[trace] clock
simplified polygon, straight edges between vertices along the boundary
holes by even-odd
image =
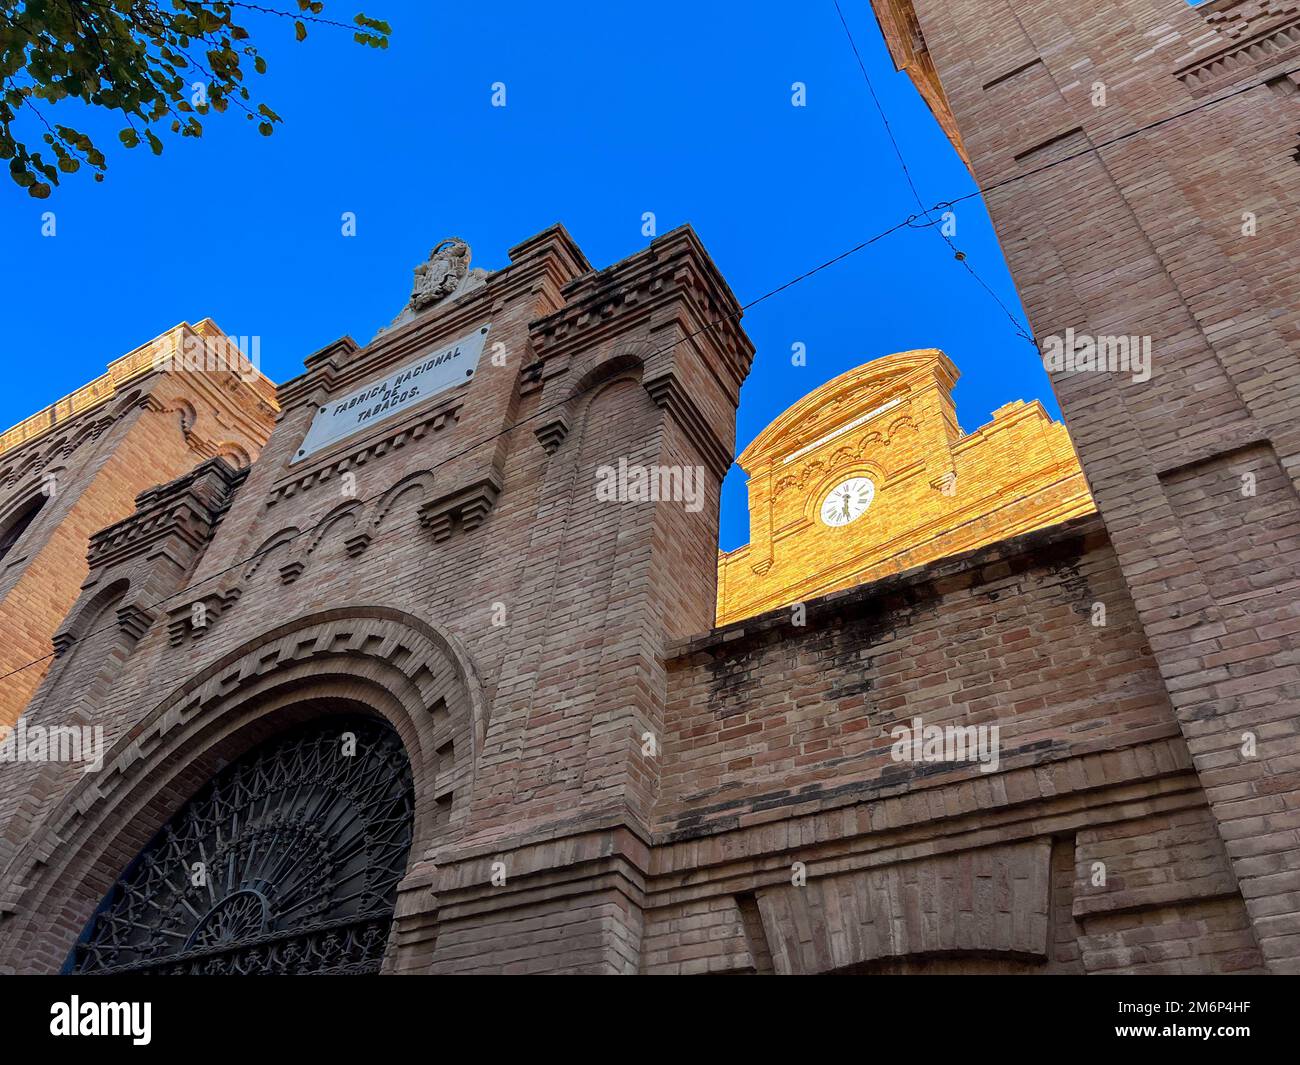
[[[865,513],[874,498],[875,486],[870,480],[864,477],[851,477],[832,488],[823,501],[820,508],[820,516],[823,523],[829,526],[835,527],[847,525]]]

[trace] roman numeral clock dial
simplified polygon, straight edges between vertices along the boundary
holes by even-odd
[[[866,512],[874,497],[875,488],[872,482],[863,476],[848,479],[831,489],[821,504],[820,516],[823,523],[832,527],[844,526],[854,521]]]

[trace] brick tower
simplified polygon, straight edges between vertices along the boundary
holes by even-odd
[[[136,495],[210,458],[224,455],[236,466],[248,466],[269,435],[274,419],[274,386],[246,363],[211,319],[193,326],[183,323],[111,363],[104,375],[0,435],[0,630],[6,634],[0,645],[0,728],[14,723],[48,669],[53,637],[76,598],[87,573],[86,549],[93,533],[131,513]],[[229,370],[190,356],[231,354]]]
[[[205,779],[287,727],[327,711],[364,711],[396,733],[410,766],[409,855],[389,940],[374,942],[370,912],[328,914],[362,956],[327,962],[334,969],[406,969],[636,971],[643,929],[642,901],[668,694],[667,644],[710,628],[714,617],[719,487],[731,461],[736,401],[752,355],[736,302],[691,229],[676,229],[612,268],[595,272],[559,226],[512,248],[509,266],[489,275],[468,269],[467,246],[443,242],[419,270],[407,309],[366,348],[346,337],[307,359],[305,374],[281,387],[277,428],[252,470],[236,471],[219,458],[140,497],[136,512],[92,541],[89,578],[55,642],[61,655],[23,719],[33,726],[76,718],[107,731],[103,772],[55,763],[8,765],[0,815],[0,962],[20,969],[57,970],[119,874]],[[698,507],[671,498],[606,502],[597,492],[601,469],[620,462],[637,467],[689,471]],[[150,932],[111,915],[98,924],[75,964],[108,970],[151,962]],[[197,951],[216,924],[285,903],[264,877],[181,934]],[[135,605],[126,641],[109,656],[77,643],[109,603]],[[278,823],[309,866],[326,819],[286,810]],[[297,944],[306,953],[325,951],[315,925]]]
[[[1291,0],[1114,0],[1082,5],[1049,0],[874,0],[873,5],[897,65],[909,72],[986,192],[985,197],[1036,335],[1045,344],[1073,333],[1104,342],[1149,340],[1152,374],[1056,369],[1051,379],[1241,891],[1267,965],[1273,972],[1300,973],[1300,664],[1300,434],[1295,415],[1300,396],[1300,273],[1296,270],[1300,192],[1300,8]]]

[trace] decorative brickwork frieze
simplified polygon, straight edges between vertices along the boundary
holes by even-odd
[[[274,488],[268,506],[318,486],[330,486],[337,484],[339,476],[350,471],[357,471],[367,463],[381,458],[389,452],[421,439],[426,433],[439,431],[456,424],[462,400],[457,399],[421,415],[409,424],[400,427],[376,440],[369,440],[354,450],[301,472],[297,471]]]
[[[1179,69],[1176,75],[1197,98],[1231,85],[1243,76],[1254,76],[1300,58],[1300,3],[1295,0],[1211,0],[1196,9],[1223,39],[1207,50],[1199,50],[1196,59]]]

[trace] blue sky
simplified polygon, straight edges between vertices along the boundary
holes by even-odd
[[[508,247],[559,220],[599,269],[643,248],[642,214],[655,212],[659,232],[691,222],[742,303],[748,302],[917,210],[831,1],[746,4],[667,0],[653,6],[608,3],[439,5],[411,0],[365,0],[362,10],[393,24],[392,47],[382,52],[355,45],[346,31],[319,28],[297,45],[289,21],[247,13],[246,21],[271,67],[253,88],[285,121],[269,139],[233,112],[209,118],[201,141],[168,138],[161,158],[117,144],[118,120],[53,108],[47,118],[80,122],[110,158],[105,182],[74,174],[44,202],[0,181],[0,306],[7,327],[0,350],[7,388],[0,393],[0,427],[12,424],[102,372],[108,362],[180,321],[212,316],[229,334],[261,336],[262,369],[277,382],[298,375],[304,357],[344,333],[365,342],[402,308],[414,267],[438,239],[455,233],[472,243],[475,267],[501,267]],[[758,350],[738,416],[738,450],[798,397],[853,366],[898,349],[941,346],[964,373],[956,394],[962,427],[977,428],[1005,401],[1038,398],[1060,415],[1035,353],[932,230],[903,230],[759,305],[743,321]],[[840,2],[923,200],[929,205],[971,192],[972,180],[907,79],[893,68],[866,0]],[[1025,317],[979,198],[958,207],[956,245],[1023,323]],[[744,476],[734,467],[724,487],[721,545],[730,549],[748,539]],[[358,236],[340,236],[342,212],[356,211]],[[41,237],[41,213],[56,212],[57,237]],[[357,7],[331,0],[325,14],[349,19]],[[491,107],[491,85],[506,83],[507,107]],[[807,107],[791,106],[791,84],[807,85]],[[807,366],[790,365],[795,342],[806,344]]]

